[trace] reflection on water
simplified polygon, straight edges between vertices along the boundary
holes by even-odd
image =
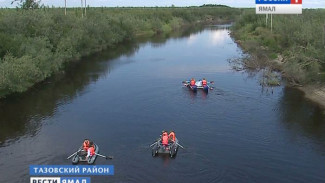
[[[176,32],[172,34],[163,34],[152,38],[146,37],[138,38],[136,42],[119,45],[116,48],[104,51],[104,52],[83,58],[81,61],[74,64],[72,63],[66,71],[51,78],[27,92],[19,95],[14,95],[0,101],[0,146],[5,146],[17,140],[22,136],[26,135],[31,136],[35,135],[41,127],[41,120],[52,117],[56,112],[57,106],[68,104],[76,97],[82,96],[84,92],[87,92],[87,86],[92,83],[96,82],[101,77],[107,77],[111,71],[125,64],[129,64],[134,62],[131,58],[139,49],[140,45],[150,42],[153,47],[158,47],[165,44],[168,39],[181,39],[186,37],[196,31],[200,31],[203,27],[197,27],[191,31],[187,30]]]
[[[224,45],[227,39],[229,31],[226,29],[222,29],[219,31],[212,31],[206,36],[210,38],[210,42],[205,42],[205,44],[212,46],[220,45]],[[199,41],[201,41],[201,39],[198,39],[198,35],[196,34],[191,34],[189,37],[187,42],[188,46],[190,46],[194,44],[198,44]]]
[[[75,97],[82,96],[89,84],[97,81],[100,77],[107,76],[112,70],[121,65],[129,63],[119,59],[115,59],[123,56],[130,57],[140,48],[137,44],[131,43],[118,46],[115,50],[84,58],[77,64],[72,64],[63,75],[61,74],[49,79],[40,85],[33,88],[30,91],[20,95],[12,96],[1,101],[0,110],[0,145],[5,145],[16,140],[21,136],[28,135],[32,136],[38,131],[41,126],[41,120],[52,117],[56,112],[57,106],[69,104]],[[106,60],[114,60],[110,62],[106,62]]]
[[[211,36],[210,34],[212,45],[224,45],[228,34],[228,31],[226,30],[221,31],[211,32]]]
[[[188,39],[187,44],[190,45],[194,44],[197,38],[197,35],[193,34],[191,34]]]
[[[291,138],[296,139],[298,142],[301,136],[308,138],[315,142],[316,148],[320,148],[322,149],[321,153],[325,155],[325,120],[324,109],[323,109],[316,105],[312,102],[305,99],[303,92],[296,89],[291,88],[287,87],[288,88],[284,88],[283,96],[279,102],[280,119],[284,127],[290,131]]]

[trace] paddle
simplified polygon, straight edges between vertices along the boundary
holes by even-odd
[[[188,86],[189,85],[189,81],[182,81],[182,82],[184,86]]]
[[[113,156],[106,156],[96,153],[94,154],[101,157],[102,157],[106,159],[113,159]]]
[[[159,142],[154,142],[154,143],[149,146],[151,147]]]
[[[208,81],[210,82],[206,82],[209,84],[214,84],[214,81]],[[213,87],[208,85],[209,89],[212,90],[215,88]]]
[[[80,148],[79,150],[69,156],[67,159],[69,159],[76,154],[82,150]]]
[[[183,150],[184,148],[184,147],[178,143],[175,143],[182,148]]]

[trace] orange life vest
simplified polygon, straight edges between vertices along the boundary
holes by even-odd
[[[207,81],[206,80],[202,80],[202,84],[203,86],[207,85]]]
[[[175,133],[174,132],[170,132],[169,135],[169,139],[170,139],[174,142],[176,138],[175,135]]]
[[[83,145],[83,149],[84,151],[88,151],[89,145],[89,141],[84,141]]]
[[[95,154],[95,150],[94,146],[90,147],[89,148],[90,152],[90,156],[96,155]]]
[[[162,144],[164,145],[168,145],[168,135],[163,135],[162,138]]]
[[[194,86],[196,81],[195,80],[191,80],[190,83],[191,86]]]

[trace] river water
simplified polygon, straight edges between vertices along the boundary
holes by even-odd
[[[140,39],[133,43],[126,43],[114,49],[85,58],[78,64],[72,64],[65,73],[49,80],[41,85],[24,94],[10,97],[0,102],[0,182],[29,182],[29,165],[45,164],[72,164],[66,158],[78,148],[84,138],[90,138],[100,145],[100,153],[114,156],[113,160],[97,158],[96,164],[115,165],[115,176],[95,176],[91,177],[93,183],[110,182],[239,182],[325,182],[325,115],[317,105],[304,99],[303,94],[295,89],[285,87],[263,88],[259,85],[258,73],[242,71],[238,72],[232,70],[228,60],[242,56],[242,51],[230,36],[227,27],[214,26],[202,29],[184,32],[174,35]],[[149,146],[160,134],[162,130],[174,130],[181,144],[185,149],[179,149],[177,158],[152,157]],[[199,91],[195,94],[183,87],[181,82],[192,77],[199,79],[204,77],[215,82],[214,89],[207,94]]]

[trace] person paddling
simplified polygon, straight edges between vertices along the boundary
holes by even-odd
[[[190,81],[190,86],[195,86],[196,82],[194,78],[193,77]]]
[[[169,136],[169,140],[173,142],[175,142],[176,138],[175,133],[174,131],[170,131]]]
[[[162,135],[161,140],[163,146],[168,146],[168,137],[169,139],[167,131],[163,131]]]
[[[86,158],[88,159],[95,155],[95,147],[93,142],[90,142],[89,144],[89,148],[88,149]]]
[[[207,86],[207,81],[204,77],[202,80],[202,84],[204,86],[202,87]]]
[[[83,143],[83,151],[87,152],[88,150],[90,141],[87,139],[85,139]]]

